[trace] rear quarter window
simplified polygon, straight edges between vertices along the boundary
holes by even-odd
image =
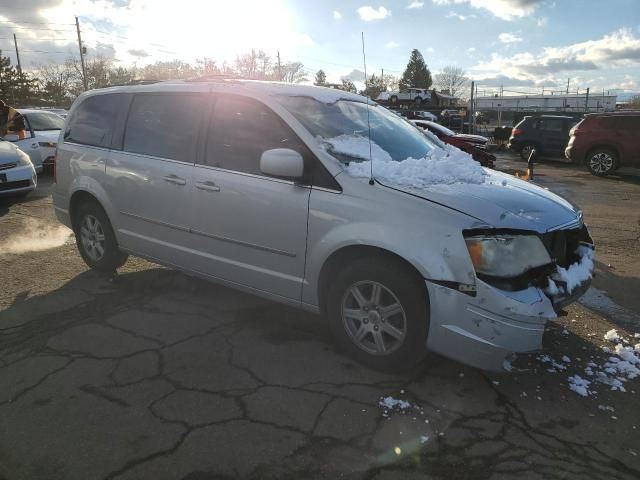
[[[73,112],[67,123],[64,134],[64,141],[86,145],[107,148],[111,148],[118,116],[126,106],[126,99],[124,94],[104,94],[87,97]]]

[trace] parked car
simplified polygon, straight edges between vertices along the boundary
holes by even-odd
[[[431,93],[428,89],[411,88],[407,88],[396,92],[392,92],[388,93],[388,101],[393,104],[396,104],[402,102],[411,102],[419,105],[426,101],[431,101]]]
[[[483,166],[493,168],[497,157],[485,151],[489,139],[478,135],[458,134],[447,128],[434,122],[429,121],[415,120],[413,124],[425,130],[428,130],[438,137],[442,142],[452,145],[469,154]]]
[[[588,264],[569,284],[559,276],[574,263],[592,257],[592,243],[578,207],[556,194],[506,174],[483,169],[461,151],[456,162],[439,162],[450,156],[412,125],[380,106],[367,104],[367,98],[335,89],[264,82],[215,80],[199,82],[174,81],[85,92],[75,100],[58,143],[53,201],[58,220],[74,229],[80,254],[90,268],[112,273],[134,254],[215,282],[323,315],[341,348],[372,368],[399,370],[422,361],[427,349],[485,369],[502,370],[515,353],[540,349],[545,323],[557,317],[555,311],[578,298],[591,283]]]
[[[614,172],[618,168],[622,166],[631,166],[640,167],[640,140],[638,136],[640,132],[640,112],[617,112],[593,114],[586,115],[584,119],[570,130],[570,136],[568,144],[565,150],[565,156],[573,162],[586,164],[593,175],[604,176]]]
[[[47,111],[36,109],[18,109],[18,112],[24,117],[27,134],[27,138],[19,139],[17,135],[6,135],[5,139],[12,142],[22,150],[28,154],[37,172],[41,172],[44,166],[52,164],[54,158],[58,138],[60,131],[64,124],[64,118],[56,114]]]
[[[532,150],[536,150],[537,155],[557,156],[562,155],[569,139],[569,130],[580,120],[573,117],[565,116],[540,115],[538,116],[525,116],[512,130],[507,148],[511,149],[520,154],[522,160],[528,160]]]
[[[437,115],[427,111],[413,111],[409,114],[407,114],[407,118],[411,119],[426,120],[436,122],[438,119]]]
[[[14,196],[25,195],[35,189],[37,184],[37,177],[35,169],[28,155],[8,141],[0,140],[0,195],[12,195]]]

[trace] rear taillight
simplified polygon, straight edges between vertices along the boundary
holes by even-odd
[[[57,147],[56,149],[53,158],[52,165],[53,163],[53,179],[54,183],[57,183]]]
[[[515,128],[513,128],[511,134],[512,136],[516,136],[522,134],[522,130]]]

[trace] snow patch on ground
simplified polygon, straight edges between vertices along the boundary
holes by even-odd
[[[479,163],[473,160],[471,156],[457,149],[434,149],[423,158],[408,158],[402,161],[394,161],[388,153],[372,140],[371,145],[371,157],[373,161],[373,172],[374,178],[390,184],[406,186],[421,189],[437,184],[444,184],[448,185],[461,183],[480,184],[485,182],[486,173]],[[371,169],[368,138],[360,135],[342,135],[332,138],[317,138],[321,143],[329,146],[329,153],[334,152],[362,160],[349,162],[346,171],[352,176],[362,178],[369,178],[371,174]]]
[[[613,329],[610,330],[605,333],[604,338],[604,339],[610,341],[616,341],[620,340],[620,338],[617,332],[617,330]]]
[[[588,396],[590,392],[588,388],[591,382],[582,378],[578,375],[568,377],[569,384],[569,388],[573,391],[584,397]]]

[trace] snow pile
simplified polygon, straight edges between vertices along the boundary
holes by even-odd
[[[418,159],[408,158],[402,161],[394,161],[388,153],[372,140],[371,145],[371,157],[374,161],[373,168],[374,178],[395,185],[399,185],[422,189],[435,184],[452,184],[463,183],[480,184],[485,182],[486,173],[479,163],[473,160],[471,156],[457,149],[442,150],[437,148],[428,153],[426,157]],[[319,137],[319,142],[329,145],[330,152],[346,155],[364,161],[358,162],[349,162],[346,171],[352,176],[362,178],[369,178],[371,173],[371,166],[369,162],[369,138],[359,135],[342,135],[329,139]]]
[[[399,399],[389,396],[382,398],[379,402],[379,406],[388,409],[392,409],[396,408],[402,410],[414,407],[411,403],[405,400]]]
[[[590,392],[588,388],[591,382],[582,378],[578,375],[568,377],[569,384],[569,388],[573,391],[584,397],[588,396]]]
[[[572,264],[566,269],[562,267],[558,266],[554,275],[549,280],[548,286],[546,290],[550,295],[556,295],[565,291],[570,295],[574,289],[584,282],[592,278],[594,266],[594,252],[593,248],[584,245],[580,245],[575,252],[580,258],[578,261]]]
[[[618,341],[621,339],[620,338],[616,330],[614,329],[607,331],[605,335],[604,334],[604,339],[610,341]]]

